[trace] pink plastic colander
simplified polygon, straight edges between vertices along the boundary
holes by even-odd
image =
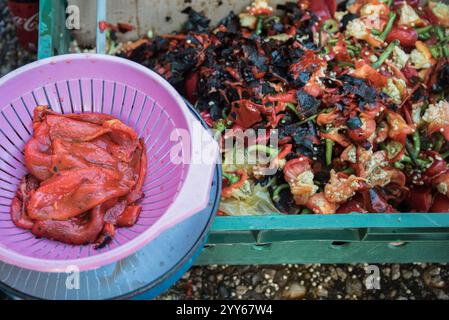
[[[60,272],[74,266],[82,270],[94,269],[119,260],[131,254],[155,238],[163,231],[189,217],[206,206],[218,150],[217,145],[206,132],[201,132],[201,138],[189,138],[186,144],[186,134],[196,130],[205,131],[192,116],[180,95],[161,77],[145,67],[124,59],[103,55],[70,54],[38,61],[21,68],[0,79],[0,260],[24,268],[45,272]],[[145,196],[142,202],[142,213],[136,225],[130,228],[117,229],[113,241],[105,248],[96,251],[91,245],[81,246],[72,246],[46,239],[37,239],[29,231],[18,228],[12,223],[10,216],[10,206],[20,180],[25,173],[23,149],[32,134],[32,111],[38,105],[49,105],[55,112],[66,113],[99,112],[114,115],[133,128],[145,141],[148,152],[148,167],[143,189]],[[200,163],[188,161],[172,161],[171,152],[182,140],[191,150],[202,150]]]

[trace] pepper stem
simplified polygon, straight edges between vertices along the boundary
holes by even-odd
[[[420,137],[418,129],[416,129],[412,136],[413,141],[414,145],[414,149],[415,157],[418,157],[421,150],[421,144]]]
[[[372,67],[375,69],[379,68],[391,54],[394,48],[400,44],[400,41],[396,39],[397,40],[392,41],[381,55],[377,61],[372,64]]]
[[[389,19],[385,28],[381,35],[379,36],[382,41],[385,41],[393,26],[394,21],[397,15],[394,13],[390,12],[388,15]]]
[[[229,184],[230,185],[232,185],[238,182],[241,179],[237,175],[229,173],[223,172],[222,171],[222,176],[225,177]]]
[[[247,152],[250,153],[257,151],[259,152],[263,152],[271,157],[276,157],[279,152],[277,149],[269,147],[269,146],[259,144],[255,144],[248,147]]]
[[[330,139],[326,139],[326,159],[326,165],[329,166],[331,165],[332,161],[332,155],[333,151],[334,141]]]
[[[279,201],[280,197],[280,193],[284,190],[289,188],[289,185],[287,184],[282,184],[275,188],[273,192],[273,199],[275,202]]]

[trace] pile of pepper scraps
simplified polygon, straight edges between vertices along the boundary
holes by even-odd
[[[135,131],[112,116],[92,113],[76,114],[58,114],[43,106],[39,106],[34,109],[33,136],[25,146],[25,163],[29,173],[23,177],[11,206],[11,214],[14,224],[20,228],[29,229],[36,237],[43,237],[74,245],[95,244],[96,249],[105,246],[114,236],[115,227],[131,227],[136,223],[141,211],[141,206],[136,203],[142,198],[142,187],[146,172],[147,157],[144,142],[139,140]]]
[[[224,129],[277,129],[280,145],[274,148],[269,138],[260,138],[245,151],[262,150],[272,159],[269,165],[278,172],[269,176],[260,175],[263,165],[238,165],[224,160],[223,189],[220,215],[235,215],[287,213],[308,213],[325,214],[355,212],[366,213],[413,212],[441,212],[449,210],[449,172],[446,159],[449,155],[449,104],[447,99],[449,86],[449,6],[443,2],[407,0],[359,0],[343,2],[337,6],[335,0],[304,0],[296,3],[288,2],[274,9],[265,1],[256,1],[239,15],[232,12],[213,28],[206,17],[190,8],[184,10],[189,19],[180,32],[142,39],[123,46],[120,55],[138,62],[158,72],[180,91],[200,112],[207,124],[217,132],[224,132],[223,140],[235,138]],[[222,150],[225,160],[230,150]]]

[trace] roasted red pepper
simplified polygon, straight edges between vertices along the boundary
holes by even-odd
[[[333,17],[336,11],[337,7],[336,0],[311,0],[309,1],[310,5],[310,10],[319,18],[323,21],[325,21]]]
[[[357,141],[362,141],[366,140],[372,136],[376,130],[376,124],[375,120],[372,119],[365,116],[366,115],[361,115],[360,117],[362,124],[362,126],[358,128],[354,129],[349,129],[348,131],[348,135],[352,140]]]
[[[103,21],[99,21],[98,26],[100,31],[103,32],[108,28],[108,23],[106,21],[102,20]]]
[[[433,204],[429,211],[429,212],[440,213],[448,213],[449,211],[449,198],[444,195],[440,194],[437,194],[435,197]]]
[[[400,41],[401,45],[405,46],[406,47],[414,47],[418,39],[418,35],[415,29],[413,28],[412,28],[393,26],[386,39],[387,42],[390,42],[396,39]]]
[[[307,208],[308,208],[317,214],[332,214],[336,213],[337,207],[337,205],[327,200],[323,192],[315,194],[309,198],[306,204]]]
[[[243,186],[244,182],[247,180],[248,176],[245,170],[238,170],[230,174],[234,174],[238,176],[238,181],[234,183],[232,183],[226,179],[224,179],[225,181],[224,183],[225,185],[222,190],[222,194],[221,194],[223,198],[228,198],[232,196],[232,192],[236,189],[237,189]]]
[[[197,90],[197,86],[199,79],[199,73],[197,72],[191,72],[186,76],[184,91],[185,89],[185,95],[187,99],[190,103],[195,104],[197,100],[198,99],[196,94]]]
[[[362,193],[364,201],[365,206],[368,210],[369,212],[374,213],[393,213],[397,211],[383,198],[383,197],[377,190],[373,189],[368,189],[370,190],[365,191]]]
[[[358,194],[351,199],[344,203],[337,209],[336,213],[368,213],[368,211],[365,207],[363,202],[363,198]]]
[[[425,182],[431,182],[431,181],[447,171],[448,167],[447,163],[446,162],[441,156],[438,152],[432,151],[428,151],[428,150],[424,152],[427,157],[432,159],[432,162],[430,166],[424,171],[423,175],[422,175]]]
[[[211,129],[214,125],[214,121],[210,115],[209,112],[205,111],[202,111],[200,114],[202,118]]]
[[[391,111],[387,111],[387,120],[389,127],[389,137],[393,140],[400,142],[404,144],[405,142],[406,137],[414,132],[414,128],[407,124],[403,117],[399,114],[395,112]]]
[[[385,76],[368,64],[362,61],[357,61],[356,64],[356,68],[353,74],[355,77],[367,80],[368,81],[374,85],[375,87],[380,88],[384,87],[387,83],[387,77]]]
[[[316,189],[314,185],[309,181],[305,183],[297,180],[299,177],[309,171],[309,177],[312,172],[312,168],[311,166],[310,159],[304,156],[300,156],[299,158],[292,159],[288,161],[285,165],[283,169],[284,178],[290,186],[291,192],[295,201],[296,205],[306,205],[311,196],[315,193]]]
[[[248,100],[239,100],[232,103],[231,110],[228,120],[232,121],[243,129],[247,129],[251,127],[255,124],[262,121],[262,117],[261,112],[263,110],[264,106],[255,103]]]
[[[409,198],[408,199],[410,207],[412,211],[421,212],[429,212],[429,210],[432,205],[432,198],[431,189],[428,187],[415,187],[410,190]]]
[[[136,222],[140,214],[141,210],[141,206],[135,205],[128,205],[129,202],[125,199],[119,201],[113,206],[106,211],[105,216],[105,221],[110,223],[119,227],[129,227],[133,226]]]
[[[28,216],[26,209],[29,199],[32,193],[38,188],[39,184],[37,179],[31,175],[27,175],[22,178],[16,195],[13,199],[11,206],[11,216],[14,224],[22,228],[27,229],[32,229],[34,222]]]
[[[301,156],[301,157],[293,159],[287,162],[285,166],[284,167],[283,171],[285,179],[287,182],[291,181],[295,181],[298,176],[306,171],[311,170],[311,167],[310,160],[306,157]]]
[[[45,220],[36,222],[33,227],[32,232],[36,237],[43,237],[62,242],[74,245],[83,245],[95,242],[103,228],[104,222],[103,224],[104,208],[103,210],[100,205],[93,209],[84,217],[78,217],[63,221]]]
[[[96,114],[78,114],[58,115],[44,106],[35,108],[33,124],[34,133],[32,138],[25,147],[25,163],[31,174],[24,177],[12,202],[11,211],[12,220],[17,226],[32,230],[34,235],[76,245],[95,243],[100,247],[113,237],[115,224],[119,227],[129,227],[136,223],[140,213],[140,206],[136,203],[142,196],[142,188],[147,166],[146,146],[138,137],[135,131],[118,120],[108,115]],[[113,221],[104,221],[105,212],[116,204],[120,198],[125,203],[125,207]]]
[[[117,27],[118,31],[122,33],[126,33],[131,31],[135,29],[135,27],[129,23],[119,22],[118,24],[117,22]]]
[[[108,200],[126,195],[130,190],[130,186],[121,182],[121,176],[118,172],[108,169],[96,167],[66,170],[56,174],[51,178],[47,180],[33,193],[27,206],[27,210],[29,217],[35,220],[66,220],[81,214]]]
[[[271,95],[267,97],[267,100],[270,102],[274,102],[293,103],[297,103],[296,92],[294,91],[288,91],[290,92],[275,94],[277,95]]]

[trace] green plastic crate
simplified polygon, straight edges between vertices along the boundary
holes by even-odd
[[[367,262],[373,263],[392,262],[449,262],[449,214],[427,214],[405,213],[403,214],[350,214],[328,215],[291,215],[236,217],[216,217],[207,243],[196,264],[268,264],[291,263],[344,263]],[[37,57],[42,58],[69,52],[70,33],[65,29],[65,14],[66,2],[62,0],[40,0],[39,52]]]

